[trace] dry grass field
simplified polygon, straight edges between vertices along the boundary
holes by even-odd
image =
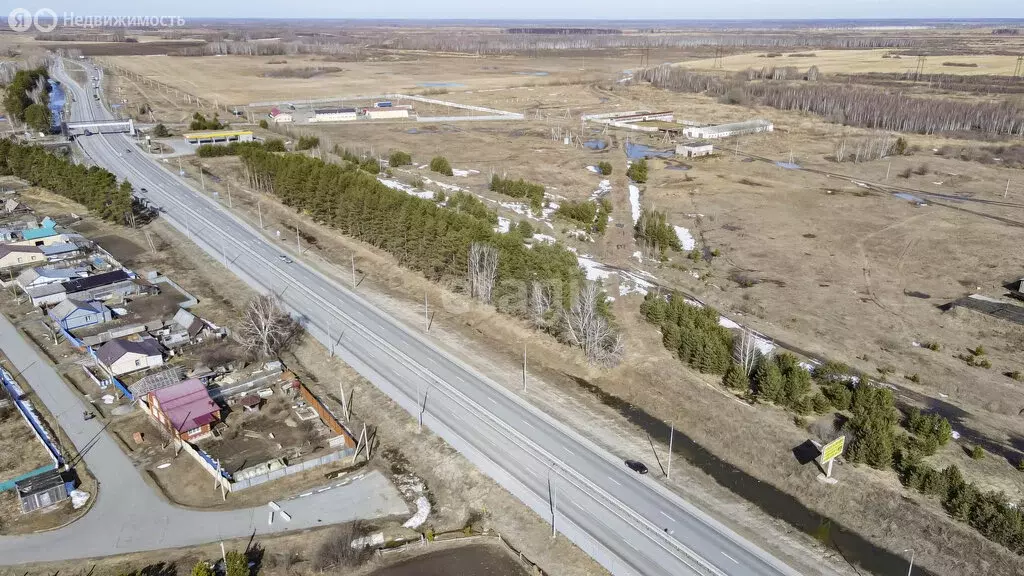
[[[815,65],[824,73],[915,72],[919,63],[916,56],[892,50],[800,50],[784,52],[781,56],[767,57],[771,52],[762,51],[725,56],[717,67],[715,58],[686,61],[679,63],[687,68],[700,69],[709,69],[719,68],[728,71],[741,71],[750,68],[793,66],[803,70]],[[1015,55],[977,54],[929,55],[925,61],[923,74],[980,74],[1013,75],[1017,59]],[[962,66],[944,66],[946,62],[966,65]],[[804,56],[792,56],[800,53]]]
[[[159,81],[219,102],[242,105],[255,102],[300,100],[365,95],[369,96],[393,92],[422,92],[433,88],[451,91],[499,89],[531,83],[594,81],[638,65],[640,58],[627,55],[602,59],[510,56],[503,58],[483,58],[467,55],[413,55],[397,54],[385,60],[361,62],[335,62],[319,57],[258,57],[236,56],[202,57],[148,56],[121,56],[108,58],[111,62]],[[342,68],[338,71],[306,78],[284,77],[265,77],[269,73],[280,73],[285,69],[317,68]]]

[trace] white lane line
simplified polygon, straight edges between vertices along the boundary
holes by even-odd
[[[575,453],[570,450],[567,448],[563,446],[562,449],[566,452],[575,456]]]
[[[539,478],[538,474],[531,469],[530,468],[526,468],[526,470],[528,473],[536,478]]]
[[[613,478],[609,476],[608,479],[620,486],[622,486],[622,484]]]
[[[638,548],[631,543],[629,539],[624,538],[623,541],[630,547],[634,550],[638,552],[639,552]]]
[[[523,424],[528,427],[532,429],[536,430],[536,428],[526,420],[523,420]]]
[[[459,376],[454,377],[460,382],[461,382],[465,383],[465,380]]]
[[[739,565],[739,562],[735,559],[724,552],[721,552],[723,556],[724,556],[738,565]]]
[[[494,399],[488,396],[489,397],[487,397],[490,402],[496,405],[499,404]]]
[[[669,520],[674,523],[677,521],[663,511],[659,511],[659,513]]]

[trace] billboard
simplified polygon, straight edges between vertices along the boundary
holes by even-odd
[[[821,450],[821,462],[828,462],[834,459],[843,453],[845,442],[845,436],[841,436],[824,446]]]

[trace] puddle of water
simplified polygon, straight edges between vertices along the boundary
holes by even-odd
[[[65,93],[62,85],[52,79],[48,81],[50,86],[49,99],[49,109],[51,113],[51,127],[55,130],[59,129],[62,121],[62,114],[65,104]]]
[[[406,130],[406,133],[411,134],[418,134],[421,132],[417,129],[413,128]]]
[[[594,150],[602,150],[606,149],[608,145],[605,140],[592,139],[584,142],[584,146],[589,149]]]
[[[627,158],[635,160],[646,158],[668,158],[674,156],[675,150],[657,150],[646,145],[628,142],[625,146]]]
[[[802,168],[798,164],[794,163],[778,161],[774,164],[779,167],[790,170],[799,170]]]
[[[792,496],[749,475],[740,469],[718,458],[677,429],[673,440],[673,453],[686,459],[735,494],[756,505],[764,512],[812,536],[822,544],[839,552],[845,560],[877,574],[904,574],[909,567],[907,559],[874,545],[831,519],[809,509]],[[594,395],[604,404],[612,408],[649,434],[652,440],[668,445],[669,424],[581,379],[574,379],[578,386]],[[937,576],[931,572],[915,566],[914,573],[923,576]]]
[[[464,87],[465,85],[460,83],[454,82],[422,82],[417,84],[417,86],[422,87],[435,87],[439,88],[448,87]]]
[[[527,71],[520,71],[516,73],[520,75],[539,76],[548,76],[550,72],[540,71],[533,71],[535,72]]]
[[[928,203],[926,201],[918,197],[908,193],[897,192],[899,193],[893,193],[894,196],[901,199],[921,205],[925,205]]]

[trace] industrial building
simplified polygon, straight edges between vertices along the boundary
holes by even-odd
[[[407,118],[409,117],[409,107],[376,107],[374,108],[368,108],[364,110],[364,115],[369,119],[384,119]]]
[[[706,139],[723,138],[733,136],[751,134],[763,132],[772,132],[774,128],[773,124],[769,121],[761,119],[710,126],[696,127],[689,127],[684,129],[683,133],[687,138],[702,139]]]
[[[191,144],[195,145],[212,144],[225,144],[235,142],[252,142],[254,139],[252,131],[238,130],[231,131],[219,130],[214,130],[210,131],[201,131],[188,133],[184,134],[185,139]]]
[[[678,144],[676,148],[676,154],[688,158],[693,158],[712,155],[713,153],[713,144],[705,141],[693,141]]]
[[[313,117],[308,121],[313,122],[330,122],[351,121],[357,119],[357,112],[355,108],[329,108],[325,109],[315,109]]]
[[[641,112],[611,117],[613,123],[627,123],[648,122],[655,121],[674,122],[674,113],[671,111],[665,111],[661,112]]]

